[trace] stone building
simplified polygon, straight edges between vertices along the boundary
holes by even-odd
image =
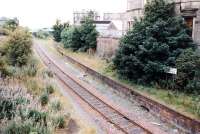
[[[174,1],[175,6],[175,10],[177,14],[182,16],[185,20],[188,26],[192,29],[193,33],[192,36],[195,42],[200,45],[200,0],[172,0],[173,3]],[[104,19],[107,20],[121,20],[123,23],[123,25],[122,25],[124,33],[131,27],[134,22],[134,18],[138,18],[143,16],[144,11],[144,7],[147,2],[147,0],[127,0],[127,8],[126,12],[122,13],[105,13],[104,15]]]
[[[90,18],[96,21],[99,21],[100,20],[100,16],[99,15],[96,11],[90,10],[83,10],[79,11],[74,11],[73,14],[73,24],[76,25],[80,25],[80,22],[83,21],[84,18],[90,16]]]

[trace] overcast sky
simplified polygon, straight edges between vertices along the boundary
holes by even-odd
[[[51,27],[54,23],[57,18],[63,21],[68,21],[72,22],[73,15],[73,11],[85,9],[94,9],[101,13],[106,12],[124,12],[126,8],[126,0],[1,0],[0,15],[0,17],[4,16],[5,17],[16,17],[20,20],[20,25],[30,27],[28,28],[34,29],[46,27]]]

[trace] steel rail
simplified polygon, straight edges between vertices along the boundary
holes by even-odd
[[[70,89],[79,97],[85,102],[94,110],[96,111],[104,118],[118,129],[124,133],[129,134],[135,133],[134,130],[138,130],[139,130],[138,133],[152,134],[153,133],[149,130],[138,124],[125,115],[108,104],[92,93],[90,92],[78,82],[68,74],[63,71],[44,51],[38,46],[38,48],[36,48],[37,53],[42,57],[44,56],[48,62],[43,59],[45,58],[42,58],[42,61],[46,64],[44,65],[48,66],[52,65],[48,63],[52,63],[54,68],[58,70],[58,72],[54,72],[58,79]],[[66,78],[64,79],[61,75],[63,75],[68,78],[67,82],[68,81],[71,80],[72,83],[75,83],[70,85],[66,82]],[[77,91],[73,87],[78,85],[80,89],[83,89],[78,91]],[[107,109],[107,111],[104,111],[105,113],[102,112],[102,109],[103,107],[104,109]],[[109,112],[113,115],[112,113],[114,113],[115,116],[111,116],[110,117]],[[97,104],[101,105],[102,107],[102,108],[100,108],[96,107],[98,106]],[[125,125],[122,125],[124,123],[120,121],[124,121],[125,123]],[[133,131],[130,132],[128,131],[132,129],[133,129]],[[116,123],[116,121],[118,118],[118,123]],[[92,103],[95,101],[96,101],[96,103]],[[111,118],[113,117],[118,117],[116,118]],[[62,74],[59,75],[59,72],[60,73]],[[127,130],[126,127],[123,126],[127,126]],[[92,100],[89,99],[93,98],[92,99]],[[126,125],[127,123],[129,125]],[[106,113],[107,113],[107,115],[105,114]],[[120,124],[121,122],[122,124]]]

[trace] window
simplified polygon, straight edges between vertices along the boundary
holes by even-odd
[[[183,19],[185,20],[187,26],[193,31],[193,17],[188,17]],[[192,33],[192,32],[191,31],[191,33]],[[192,37],[192,34],[191,35]]]

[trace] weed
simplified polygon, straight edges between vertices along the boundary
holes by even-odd
[[[56,112],[56,111],[60,111],[62,108],[61,102],[57,100],[56,100],[52,102],[51,105],[52,110]]]
[[[53,123],[56,128],[65,128],[66,124],[66,122],[64,116],[58,115],[60,116],[58,116],[53,119]]]
[[[49,97],[47,93],[43,93],[40,97],[40,101],[42,106],[45,106],[47,103],[48,105]]]
[[[52,85],[47,85],[46,90],[48,94],[53,94],[55,89],[54,88]]]

